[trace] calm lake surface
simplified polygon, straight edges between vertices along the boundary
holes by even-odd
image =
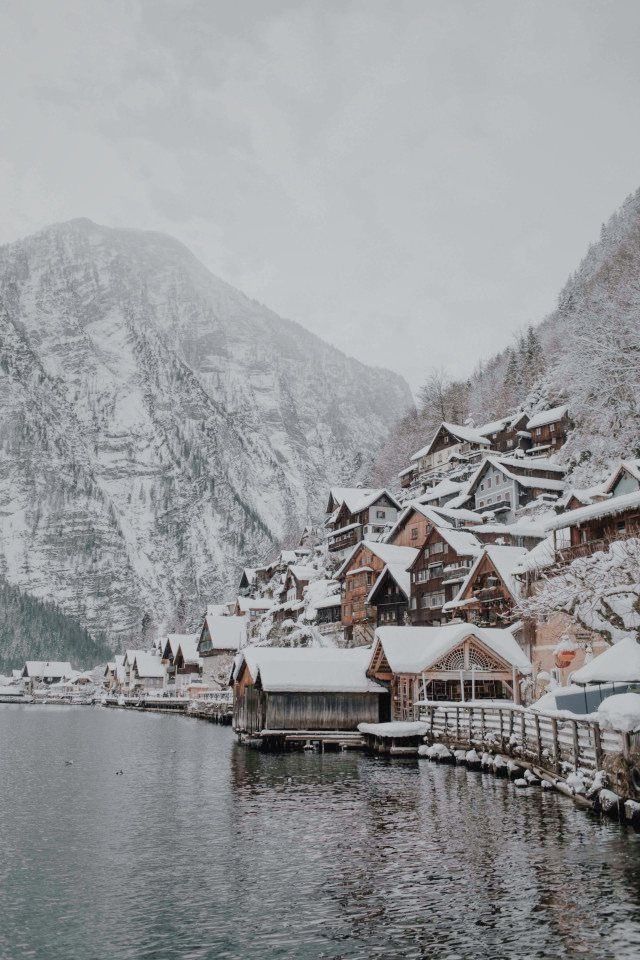
[[[638,958],[640,954],[640,836],[576,810],[569,799],[532,789],[524,794],[490,775],[418,761],[383,761],[355,753],[263,755],[238,746],[230,730],[187,718],[84,707],[0,706],[0,958],[51,960],[170,960],[174,958],[439,958]]]

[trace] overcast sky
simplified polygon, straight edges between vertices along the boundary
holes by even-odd
[[[267,0],[0,0],[0,242],[9,241],[56,221],[84,215],[104,224],[159,229],[179,237],[217,274],[283,315],[295,319],[359,359],[397,369],[416,387],[430,367],[442,365],[458,376],[510,341],[515,331],[552,309],[558,291],[607,217],[640,182],[640,1],[576,0],[463,0],[322,0],[318,2]]]

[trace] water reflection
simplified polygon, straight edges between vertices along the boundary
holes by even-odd
[[[0,706],[0,834],[2,838],[0,956],[57,960],[205,958],[212,960],[291,958],[361,958],[638,957],[640,950],[639,837],[577,811],[566,798],[537,791],[518,794],[510,784],[488,775],[421,762],[373,760],[357,753],[264,755],[237,746],[230,731],[185,718],[137,715],[119,711]]]

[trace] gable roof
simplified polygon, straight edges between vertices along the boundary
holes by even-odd
[[[200,634],[183,635],[178,643],[175,655],[176,659],[179,653],[181,653],[185,663],[200,663],[202,662],[197,649]]]
[[[527,430],[530,430],[547,425],[560,420],[567,414],[568,410],[567,405],[561,405],[534,414],[529,420],[527,424]]]
[[[52,677],[63,677],[72,675],[72,668],[70,662],[66,661],[26,661],[23,668],[22,676],[37,679],[46,679]]]
[[[370,659],[369,668],[373,665],[374,657],[379,643],[393,673],[419,673],[436,663],[468,637],[473,637],[510,665],[516,667],[521,673],[529,673],[532,665],[509,629],[482,628],[472,624],[447,624],[437,627],[377,627],[374,646]]]
[[[640,459],[632,460],[621,460],[609,476],[600,487],[604,494],[610,493],[620,478],[625,473],[632,477],[640,483]]]
[[[475,492],[478,484],[490,466],[498,470],[509,479],[513,480],[522,487],[546,489],[557,492],[564,491],[564,479],[551,479],[540,476],[527,476],[514,473],[509,466],[516,466],[530,470],[551,471],[564,473],[563,468],[553,465],[545,464],[529,461],[497,456],[486,456],[469,481],[468,490],[469,495]],[[544,458],[535,458],[540,461]]]
[[[252,610],[263,611],[269,610],[273,605],[273,601],[267,598],[260,598],[246,597],[238,596],[236,602],[237,607],[241,610],[243,614]]]
[[[484,557],[488,557],[496,571],[514,600],[520,595],[521,587],[515,576],[519,565],[529,553],[525,547],[494,545],[486,545],[473,564],[455,597],[443,606],[443,610],[451,609],[459,604],[467,588],[473,579],[478,568]]]
[[[396,498],[385,488],[362,488],[336,487],[330,489],[329,507],[328,512],[344,504],[351,514],[358,513],[368,508],[383,496],[387,496],[394,506],[399,509],[400,505]]]
[[[403,564],[386,564],[373,585],[367,597],[367,603],[372,603],[376,592],[387,574],[393,579],[407,600],[410,598],[411,576],[409,570],[405,568]],[[418,553],[416,552],[416,560]]]
[[[211,615],[207,614],[198,642],[197,649],[201,654],[201,643],[205,625],[208,629],[211,642],[211,650],[239,650],[245,641],[247,628],[246,616],[237,616]]]
[[[288,567],[287,573],[291,573],[298,582],[308,582],[314,579],[318,574],[317,569],[309,565],[293,564]]]
[[[413,563],[418,551],[414,548],[394,545],[386,542],[364,540],[356,544],[334,575],[334,579],[339,579],[346,570],[351,561],[360,549],[367,549],[386,564],[400,565],[407,569]]]
[[[483,545],[471,531],[446,528],[438,528],[437,532],[459,556],[476,556],[483,550]]]
[[[411,456],[411,462],[420,459],[428,454],[433,446],[438,436],[443,429],[459,441],[473,443],[479,446],[490,446],[490,441],[477,430],[474,428],[443,421],[437,429],[430,442]]]
[[[248,668],[254,683],[259,683],[266,692],[312,692],[324,693],[339,692],[362,693],[384,693],[387,689],[366,675],[371,651],[369,647],[349,649],[331,648],[282,648],[249,646],[242,651],[242,657]],[[234,667],[233,676],[237,677],[242,666],[241,660]]]
[[[140,678],[160,678],[164,677],[165,669],[159,657],[152,653],[145,651],[137,651],[132,666]]]
[[[481,425],[476,428],[478,433],[484,436],[494,433],[498,433],[508,429],[512,429],[519,421],[527,416],[524,411],[520,410],[507,415],[504,417]]]

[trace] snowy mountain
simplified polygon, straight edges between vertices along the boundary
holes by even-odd
[[[182,244],[164,235],[104,228],[84,219],[51,227],[22,241],[0,248],[0,574],[38,598],[52,598],[96,636],[115,644],[138,631],[144,614],[147,631],[161,626],[180,627],[234,587],[240,566],[266,557],[275,544],[297,532],[307,519],[320,516],[327,487],[367,476],[373,454],[393,424],[411,404],[410,390],[399,376],[353,361],[294,323],[281,318],[210,274]]]
[[[640,456],[640,190],[631,196],[602,228],[601,233],[559,295],[557,309],[536,326],[520,333],[502,352],[480,364],[466,382],[449,381],[436,371],[425,382],[419,411],[404,418],[381,447],[373,473],[374,482],[387,484],[407,462],[411,453],[427,441],[441,420],[482,423],[496,419],[521,406],[528,412],[567,402],[574,428],[558,458],[569,470],[571,484],[584,487],[602,479],[617,458]]]

